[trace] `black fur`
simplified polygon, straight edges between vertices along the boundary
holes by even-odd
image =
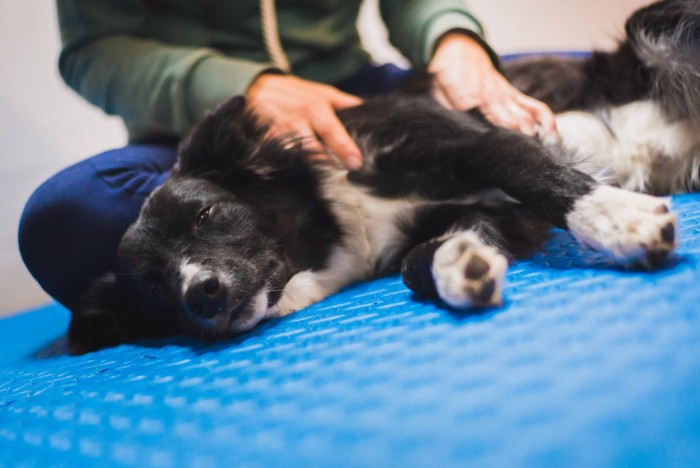
[[[585,60],[554,57],[527,58],[510,62],[504,66],[504,73],[513,84],[527,94],[548,104],[554,112],[573,110],[589,110],[651,98],[662,104],[665,111],[672,119],[689,119],[700,120],[700,0],[666,0],[657,2],[639,10],[630,16],[625,25],[626,38],[614,52],[594,52]]]
[[[359,107],[343,111],[339,115],[351,133],[357,135],[371,135],[371,144],[365,144],[362,150],[368,156],[363,167],[347,176],[351,182],[365,187],[380,198],[394,198],[415,196],[432,200],[447,200],[496,187],[516,199],[525,203],[542,218],[560,227],[566,227],[562,217],[570,208],[574,200],[588,192],[593,182],[589,177],[563,170],[559,161],[567,159],[554,148],[545,149],[542,143],[518,133],[496,128],[473,114],[466,115],[448,110],[426,96],[404,97],[399,93],[371,100]],[[373,148],[391,148],[386,153]],[[548,184],[533,184],[547,180]],[[361,146],[365,138],[359,137]]]
[[[181,144],[179,163],[173,177],[147,199],[139,218],[122,238],[115,272],[98,281],[74,311],[69,336],[73,352],[83,352],[123,342],[181,333],[208,339],[224,337],[244,329],[255,312],[255,301],[277,304],[289,279],[299,272],[339,268],[331,264],[335,250],[352,236],[355,228],[344,223],[338,211],[345,209],[329,196],[328,185],[338,172],[330,164],[310,161],[306,152],[295,141],[264,138],[266,129],[245,108],[245,99],[235,97],[205,117]],[[347,182],[357,191],[379,200],[417,200],[428,201],[395,222],[400,236],[375,258],[371,273],[347,271],[348,281],[401,271],[406,285],[421,295],[433,298],[437,293],[430,269],[432,259],[450,231],[476,231],[485,242],[510,259],[528,255],[540,245],[552,225],[564,228],[575,203],[599,185],[593,178],[570,167],[571,156],[559,146],[549,146],[515,132],[493,127],[474,111],[466,114],[446,110],[429,97],[430,81],[422,77],[408,90],[371,99],[361,106],[338,113],[360,146],[366,161],[361,169],[347,174]],[[558,111],[629,102],[659,93],[662,71],[639,54],[638,36],[643,29],[658,35],[673,31],[673,9],[697,7],[698,1],[664,1],[636,13],[627,25],[628,40],[615,53],[596,53],[586,60],[545,59],[506,65],[506,74],[517,84]],[[487,302],[496,285],[486,278],[475,295],[476,304]],[[483,275],[483,258],[468,262],[464,275]],[[182,260],[202,266],[192,273],[183,291]],[[478,195],[479,201],[464,202],[466,198]],[[500,196],[485,196],[496,188]]]
[[[593,52],[589,58],[585,59],[555,57],[525,58],[507,63],[504,68],[505,75],[514,85],[529,95],[548,104],[555,113],[571,110],[588,110],[613,105],[625,104],[642,98],[650,93],[651,85],[649,73],[635,53],[629,43],[624,43],[615,52]]]

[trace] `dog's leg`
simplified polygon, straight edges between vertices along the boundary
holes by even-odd
[[[447,145],[437,141],[431,143],[436,152],[432,154],[427,146],[417,151],[409,145],[373,163],[374,171],[368,171],[365,180],[361,171],[355,178],[360,183],[367,185],[379,195],[391,198],[412,196],[424,199],[443,201],[468,196],[482,190],[497,188],[520,202],[540,218],[555,226],[571,231],[576,238],[626,264],[637,261],[651,268],[658,266],[676,246],[676,216],[669,213],[667,200],[604,186],[588,175],[560,162],[568,159],[552,153],[558,149],[549,148],[533,138],[501,128],[492,128],[485,132],[474,134],[466,133],[462,140]]]
[[[622,264],[640,263],[648,268],[657,268],[675,248],[677,239],[677,216],[669,212],[669,200],[601,185],[589,176],[570,167],[559,164],[543,145],[531,139],[505,131],[494,131],[478,142],[479,164],[483,164],[487,180],[521,202],[539,216],[554,225],[568,230],[581,242],[609,255]]]
[[[657,268],[677,246],[677,216],[671,212],[668,199],[641,194],[602,185],[583,173],[572,168],[558,164],[539,143],[500,131],[490,142],[497,150],[489,158],[502,158],[509,167],[506,171],[491,171],[488,176],[501,189],[521,201],[534,212],[552,224],[567,229],[581,242],[597,250],[608,254],[622,264],[639,263],[648,268]],[[515,143],[521,150],[519,154],[515,153]],[[501,154],[501,148],[510,150]]]
[[[502,283],[508,263],[507,258],[495,248],[486,244],[477,231],[470,230],[451,233],[419,245],[410,251],[404,258],[401,271],[405,284],[416,293],[424,297],[438,297],[452,307],[459,308],[497,306],[502,304]]]

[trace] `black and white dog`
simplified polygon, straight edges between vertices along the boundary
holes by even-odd
[[[363,105],[338,113],[362,149],[365,165],[353,173],[310,158],[297,142],[265,138],[265,128],[246,110],[244,98],[234,98],[205,117],[181,144],[179,164],[171,179],[148,198],[137,221],[122,238],[116,269],[99,280],[74,311],[68,337],[75,353],[129,341],[180,334],[209,339],[227,337],[249,330],[263,320],[288,314],[318,301],[351,283],[400,271],[407,286],[422,297],[434,297],[457,309],[501,305],[501,286],[509,260],[528,255],[540,246],[552,225],[566,229],[579,241],[624,263],[657,268],[677,246],[676,215],[669,211],[669,200],[627,190],[667,193],[700,188],[700,0],[666,0],[637,11],[627,22],[627,39],[613,53],[596,53],[582,60],[550,58],[511,63],[504,72],[527,93],[549,103],[557,113],[563,144],[547,144],[512,131],[492,126],[476,113],[458,113],[443,108],[430,98],[428,78],[401,92],[368,100]]]

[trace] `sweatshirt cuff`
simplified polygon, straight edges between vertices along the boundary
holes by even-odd
[[[188,96],[189,117],[192,125],[205,113],[231,97],[244,94],[250,83],[259,75],[264,72],[277,70],[270,64],[229,58],[217,55],[208,55],[203,58],[193,70],[189,79],[187,96]]]
[[[483,39],[484,32],[479,22],[469,15],[462,11],[452,11],[443,13],[429,21],[424,31],[424,36],[422,54],[420,58],[422,67],[427,67],[432,57],[436,45],[439,39],[447,33],[453,31],[463,31],[471,37],[475,38],[486,50],[492,58],[496,57],[497,64],[497,56]]]

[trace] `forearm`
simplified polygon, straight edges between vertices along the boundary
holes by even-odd
[[[428,66],[437,42],[449,31],[461,30],[476,37],[483,37],[483,29],[478,21],[466,8],[462,0],[381,0],[380,7],[382,17],[389,31],[389,39],[412,63],[416,68],[424,68]],[[484,46],[488,48],[484,41]]]
[[[496,53],[484,39],[484,38],[471,31],[467,31],[460,29],[457,29],[448,31],[438,38],[434,46],[428,65],[429,70],[433,63],[441,61],[445,62],[444,58],[452,59],[461,54],[462,59],[486,67],[491,67],[500,71],[501,66],[500,59]]]
[[[177,47],[150,40],[121,35],[104,37],[81,47],[64,53],[59,62],[60,71],[66,83],[89,101],[108,113],[121,116],[130,127],[136,127],[155,133],[179,136],[186,132],[201,114],[231,96],[243,93],[254,77],[269,67],[268,64],[232,59],[209,49]]]

